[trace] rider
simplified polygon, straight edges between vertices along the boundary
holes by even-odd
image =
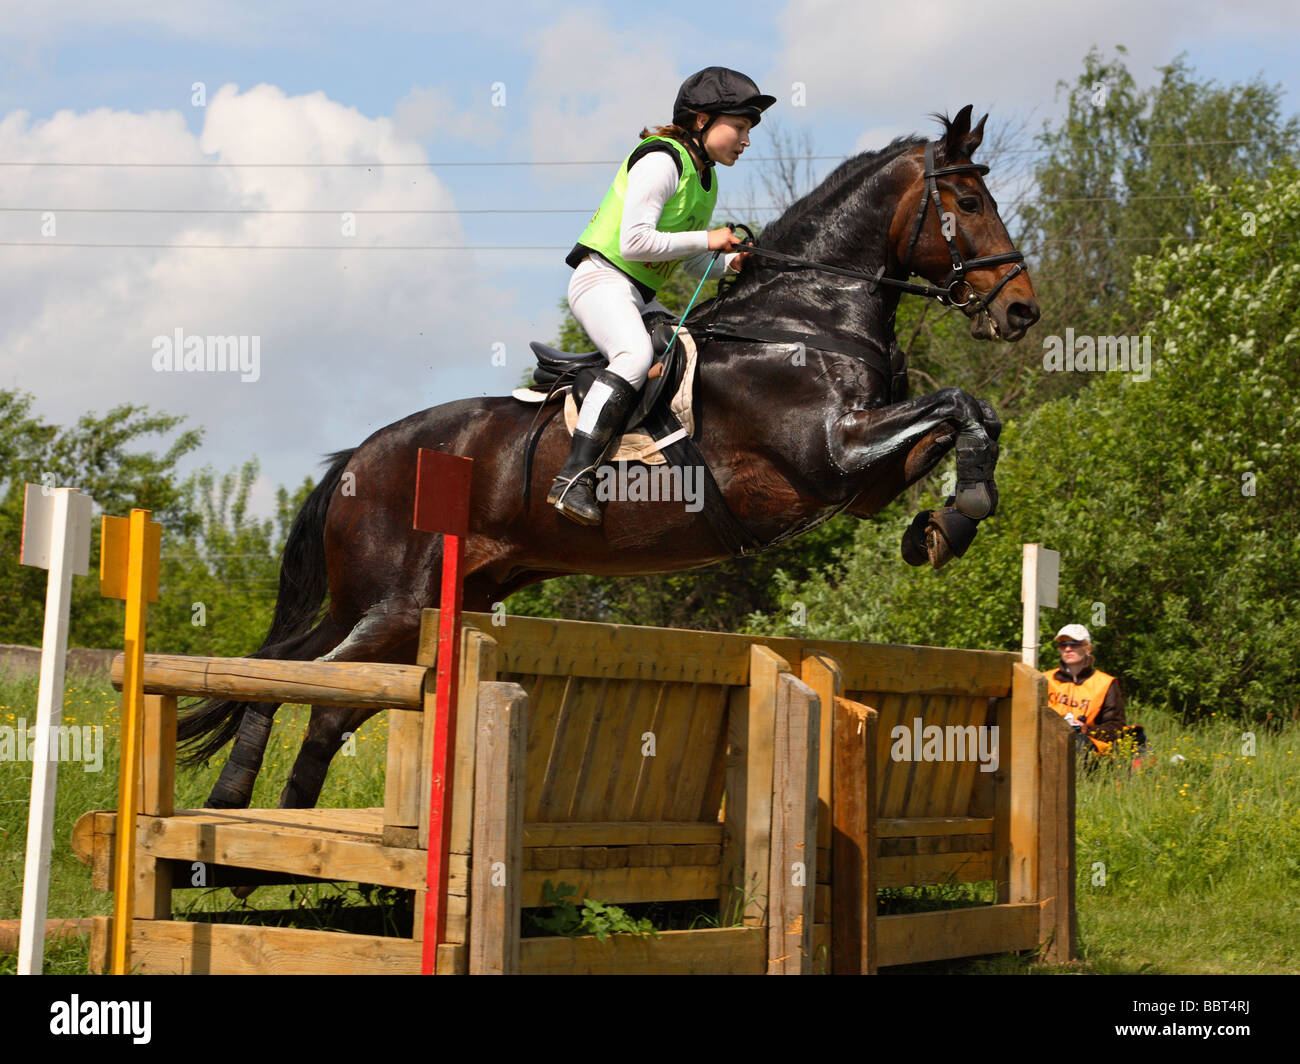
[[[652,362],[652,343],[641,318],[646,312],[667,312],[654,295],[682,261],[696,275],[705,274],[710,252],[731,252],[739,243],[729,228],[706,230],[718,196],[713,165],[733,166],[749,142],[748,133],[776,98],[760,93],[756,84],[744,74],[722,67],[709,67],[691,76],[681,85],[673,109],[673,125],[641,130],[641,142],[624,160],[602,202],[565,261],[575,269],[567,293],[573,315],[609,361],[586,393],[574,432],[570,454],[552,486],[547,500],[568,518],[584,525],[599,525],[603,514],[595,496],[594,471],[636,400]],[[706,272],[708,277],[720,276],[728,269],[739,270],[745,253],[729,254]]]

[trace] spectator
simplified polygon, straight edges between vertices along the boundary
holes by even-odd
[[[1119,683],[1114,677],[1094,668],[1090,635],[1087,629],[1078,623],[1063,626],[1055,638],[1061,661],[1060,668],[1045,673],[1049,687],[1048,704],[1081,732],[1097,754],[1106,754],[1126,726],[1124,699]]]

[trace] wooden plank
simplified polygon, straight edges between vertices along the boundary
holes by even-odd
[[[420,708],[425,669],[419,666],[387,664],[200,657],[145,654],[144,659],[144,686],[148,693],[311,705],[329,705],[350,708],[395,708],[413,710]],[[121,689],[124,666],[124,655],[114,656],[110,677],[115,688]]]
[[[878,736],[878,745],[885,747],[882,765],[885,769],[880,813],[889,816],[906,816],[910,797],[913,792],[917,763],[913,759],[915,752],[914,734],[917,718],[924,720],[924,710],[927,698],[916,693],[899,697],[897,716],[891,725],[889,735]],[[897,741],[892,734],[894,727],[906,728],[906,733],[901,740],[904,748],[897,759],[892,754]]]
[[[591,898],[604,902],[623,904],[656,901],[706,900],[718,896],[720,882],[718,865],[689,865],[668,867],[644,865],[599,869],[585,869],[578,865],[561,864],[557,868],[546,870],[524,870],[523,875],[522,907],[543,907],[543,885],[547,879],[556,884],[564,882],[577,888],[577,899]]]
[[[477,724],[484,684],[496,681],[496,643],[491,637],[471,627],[462,629],[462,647],[460,655],[460,684],[457,700],[457,716],[454,743],[453,791],[450,795],[450,852],[468,853],[472,851],[476,809],[477,740],[479,732]],[[466,942],[470,932],[468,923],[469,907],[448,907],[444,944]],[[522,762],[518,769],[521,779],[524,772]]]
[[[295,830],[232,820],[223,824],[207,817],[187,817],[179,814],[171,818],[141,818],[140,850],[150,856],[211,863],[313,876],[322,879],[383,885],[417,890],[424,886],[425,858],[423,851],[385,847],[376,839],[354,838],[342,833],[314,832],[305,828]],[[463,895],[467,885],[467,858],[453,853],[450,868],[453,888]]]
[[[1041,737],[1040,691],[1047,681],[1037,670],[1017,661],[1013,668],[1011,723],[1011,747],[1010,815],[1008,843],[1010,902],[1038,902],[1038,870],[1040,765],[1039,756]]]
[[[388,710],[387,714],[388,742],[385,780],[384,837],[388,844],[404,843],[412,847],[418,846],[418,827],[420,816],[420,756],[422,747],[423,715],[404,711]]]
[[[950,696],[939,701],[937,717],[926,722],[938,724],[944,737],[943,759],[937,762],[928,762],[918,768],[924,772],[925,783],[923,792],[917,796],[916,816],[965,815],[965,802],[959,811],[953,805],[953,795],[960,763],[956,759],[958,752],[968,757],[979,750],[957,749],[956,742],[952,751],[953,759],[949,760],[946,737],[948,727],[963,728],[970,723],[966,716],[970,701]],[[967,738],[977,737],[978,732],[963,732],[960,737],[965,748]]]
[[[821,640],[808,640],[801,643],[804,654],[819,651],[832,655],[841,667],[846,693],[855,700],[875,704],[858,696],[857,691],[869,691],[911,694],[999,697],[1009,694],[1010,664],[1019,659],[1015,653]]]
[[[747,759],[745,840],[743,865],[747,899],[743,921],[747,927],[766,925],[770,885],[775,725],[779,676],[791,672],[786,660],[766,647],[754,646],[751,655],[748,706],[747,746],[741,754]]]
[[[174,805],[177,716],[177,698],[169,695],[145,695],[141,728],[141,762],[139,779],[138,806],[140,813],[149,816],[171,816]],[[142,919],[171,919],[172,871],[157,859],[145,854],[137,854],[134,864],[134,917]]]
[[[517,684],[483,682],[479,687],[474,798],[473,849],[468,961],[469,974],[518,974],[520,967],[520,918],[522,883],[522,839],[525,780],[527,695]]]
[[[880,818],[877,822],[877,833],[880,838],[910,837],[940,835],[945,836],[971,834],[992,834],[994,822],[992,817],[971,817],[951,816],[946,817],[898,818]]]
[[[996,899],[998,904],[1009,904],[1011,899],[1010,854],[1011,792],[1011,727],[1012,703],[1010,698],[995,700],[993,712],[999,729],[1000,762],[998,771],[993,774],[992,808],[994,819],[994,866],[996,886]]]
[[[891,887],[962,882],[980,882],[993,880],[993,855],[991,851],[929,854],[918,854],[907,856],[883,856],[878,859],[879,871],[877,887]]]
[[[810,652],[804,655],[801,664],[801,679],[813,689],[823,710],[821,715],[820,754],[818,798],[818,848],[827,849],[831,846],[832,828],[831,806],[833,750],[833,713],[829,710],[843,693],[842,676],[837,662],[826,653]]]
[[[1042,902],[1038,940],[1048,945],[1043,956],[1049,963],[1065,963],[1075,958],[1077,933],[1075,899],[1075,762],[1073,729],[1046,704],[1046,680],[1039,687],[1040,704],[1041,770],[1039,804],[1039,874],[1038,897]]]
[[[788,672],[778,673],[774,734],[769,889],[769,974],[795,975],[811,973],[816,874],[817,813],[820,759],[820,706],[816,691]]]
[[[893,915],[879,917],[877,934],[881,966],[922,963],[931,961],[1033,949],[1037,946],[1038,906],[1028,904],[976,907],[936,912]]]
[[[846,689],[863,688],[879,689],[862,677],[890,678],[886,691],[1003,697],[1009,693],[1009,665],[1018,655],[1001,652],[753,636],[508,616],[504,627],[492,630],[502,648],[501,672],[737,685],[748,682],[749,648],[758,644],[797,664],[807,652],[823,652],[838,660],[843,670]],[[489,630],[492,614],[466,612],[464,621]]]
[[[725,729],[728,688],[716,685],[692,685],[676,762],[677,766],[667,789],[666,818],[671,820],[716,822],[719,809],[719,800],[708,801],[711,781],[716,778],[726,754],[719,739]]]
[[[177,702],[176,696],[146,695],[142,728],[142,760],[139,795],[139,813],[152,816],[170,816],[174,808],[175,773],[176,764]]]
[[[574,938],[528,938],[521,941],[521,966],[524,974],[543,975],[575,974],[598,975],[759,975],[765,972],[766,940],[761,930],[742,928],[718,928],[701,930],[660,932],[657,938],[646,936],[612,935],[603,944],[590,936]]]
[[[876,749],[875,728],[879,717],[874,710],[843,698],[836,698],[833,704],[832,827],[832,898],[830,928],[831,971],[835,974],[874,974],[875,961],[876,887],[874,880],[876,865],[875,795]]]
[[[648,822],[603,822],[560,824],[525,823],[523,827],[523,844],[526,849],[546,847],[575,846],[693,845],[720,845],[723,837],[723,826],[715,822]]]
[[[494,631],[501,650],[502,675],[511,673],[667,682],[742,684],[747,681],[751,636],[522,617],[507,616],[505,626]],[[464,620],[481,627],[491,622],[491,614],[465,612]]]
[[[745,845],[747,829],[749,690],[743,687],[734,687],[730,689],[727,721],[724,795],[722,859],[719,894],[720,923],[727,927],[743,919],[745,900],[754,890],[745,881]]]
[[[408,939],[278,927],[137,919],[133,921],[132,970],[138,974],[308,975],[312,974],[365,975],[419,974],[420,968],[420,943]]]

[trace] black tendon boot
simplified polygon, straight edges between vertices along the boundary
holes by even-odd
[[[592,384],[584,400],[573,436],[570,454],[550,490],[546,500],[568,518],[580,524],[592,526],[601,524],[602,508],[595,496],[595,470],[603,457],[612,437],[620,430],[639,393],[629,382],[607,370],[602,370]]]

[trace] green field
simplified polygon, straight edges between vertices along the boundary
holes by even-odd
[[[1219,715],[1193,726],[1143,711],[1140,718],[1157,753],[1154,767],[1136,774],[1104,768],[1078,779],[1077,824],[1079,962],[1067,969],[1038,966],[1029,957],[1001,957],[929,967],[925,970],[961,972],[1039,972],[1201,974],[1272,974],[1300,972],[1300,734],[1294,722],[1272,732],[1257,731],[1253,756],[1247,756],[1242,726]],[[49,909],[50,917],[81,917],[109,913],[111,895],[91,890],[89,868],[76,860],[70,842],[73,825],[83,811],[116,807],[118,697],[105,680],[68,677],[64,723],[104,726],[103,770],[89,773],[78,763],[60,764]],[[20,916],[30,763],[0,762],[0,920]],[[341,807],[382,806],[386,719],[380,714],[357,733],[355,755],[335,757],[320,804]],[[176,902],[197,911],[337,907],[373,901],[354,886],[261,887],[243,904],[225,890],[177,892]],[[304,707],[281,708],[252,804],[273,807],[296,753],[308,716]],[[0,728],[35,719],[36,680],[0,677]],[[221,766],[215,762],[205,768],[178,772],[177,807],[201,806]],[[89,943],[75,940],[47,948],[47,972],[85,973]],[[926,892],[953,905],[989,895],[991,887],[963,886]],[[14,973],[17,954],[0,954],[0,973]],[[889,892],[890,912],[918,900]]]

